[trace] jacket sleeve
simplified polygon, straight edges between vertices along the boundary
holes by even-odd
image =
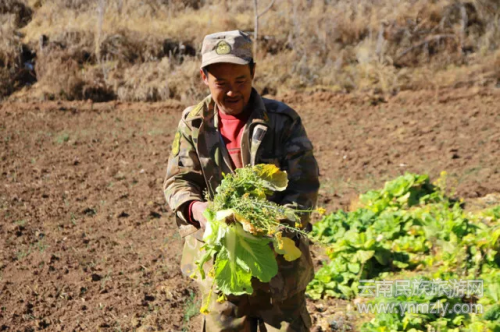
[[[317,202],[317,198],[319,187],[319,169],[315,158],[313,155],[313,146],[307,136],[305,129],[299,116],[298,115],[291,120],[291,125],[286,127],[281,143],[283,147],[282,169],[287,171],[289,181],[288,186],[280,200],[279,204],[290,206],[296,206],[296,208],[310,210],[315,208]],[[310,213],[304,213],[301,218],[303,228],[309,225]]]
[[[181,236],[185,236],[194,233],[198,228],[189,223],[188,209],[189,203],[194,200],[203,201],[203,191],[205,187],[205,182],[196,150],[192,138],[192,131],[184,119],[186,112],[184,112],[183,116],[179,123],[168,162],[167,172],[163,187],[165,197],[168,204],[176,216],[176,220]]]

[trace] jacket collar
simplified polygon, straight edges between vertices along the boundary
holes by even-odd
[[[249,102],[249,106],[252,107],[253,110],[250,116],[248,123],[254,123],[259,122],[264,123],[268,123],[269,119],[264,103],[261,97],[253,87]]]
[[[252,89],[252,92],[249,103],[253,110],[243,130],[244,130],[242,137],[241,144],[243,164],[246,165],[250,164],[255,165],[259,147],[267,131],[269,124],[269,117],[262,99],[255,89]]]

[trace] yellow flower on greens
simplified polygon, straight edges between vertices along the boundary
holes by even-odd
[[[208,314],[210,311],[208,309],[208,305],[205,305],[200,308],[200,313],[204,314]]]
[[[326,213],[326,209],[322,208],[323,207],[319,207],[316,209],[316,213],[317,211],[320,215],[324,215]]]
[[[278,245],[278,249],[281,250],[283,249],[283,243],[282,236],[282,232],[277,232],[275,235],[275,237],[277,241]]]
[[[223,303],[227,301],[227,298],[225,294],[221,294],[217,299],[216,301],[219,303]]]

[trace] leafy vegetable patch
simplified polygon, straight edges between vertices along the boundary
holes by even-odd
[[[382,190],[368,192],[359,197],[363,207],[351,212],[339,211],[326,216],[314,226],[313,235],[319,243],[328,243],[327,253],[330,259],[316,274],[315,279],[309,284],[308,295],[315,300],[322,297],[359,298],[362,303],[364,299],[359,293],[363,281],[370,280],[379,281],[395,279],[404,271],[412,271],[421,280],[429,279],[445,281],[462,280],[482,280],[485,292],[482,296],[466,293],[458,297],[423,297],[419,294],[406,294],[389,297],[378,297],[372,300],[371,304],[410,303],[432,302],[451,305],[467,303],[484,305],[487,313],[460,313],[444,312],[440,315],[428,313],[413,313],[402,310],[379,315],[369,323],[363,324],[362,331],[424,331],[431,330],[454,331],[467,331],[500,330],[500,267],[499,242],[500,232],[498,207],[469,215],[464,211],[462,202],[449,199],[440,185],[441,180],[432,185],[427,175],[407,174],[387,183]]]

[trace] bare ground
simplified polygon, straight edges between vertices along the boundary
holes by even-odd
[[[171,213],[166,207],[161,189],[171,143],[183,106],[175,103],[154,104],[108,103],[103,104],[46,102],[38,104],[0,103],[0,330],[5,331],[196,331],[199,327],[199,303],[193,283],[179,273],[179,264],[182,242],[177,233]],[[279,97],[300,112],[314,146],[321,173],[321,187],[319,203],[330,211],[341,207],[346,209],[360,192],[379,187],[386,181],[406,171],[430,174],[434,180],[442,170],[448,171],[449,187],[466,200],[500,191],[499,153],[500,147],[500,90],[468,90],[402,93],[387,100],[353,96],[337,96],[325,93],[287,95]],[[345,309],[347,302],[328,300],[308,303],[316,325],[325,328],[326,316]]]

